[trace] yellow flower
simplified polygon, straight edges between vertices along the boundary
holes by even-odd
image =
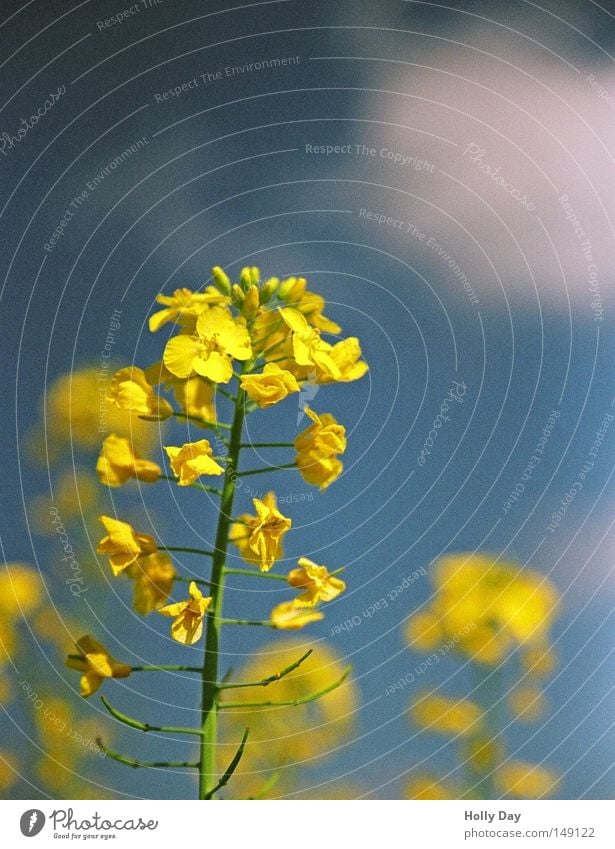
[[[135,581],[133,600],[134,611],[142,615],[146,615],[160,608],[171,594],[176,573],[171,558],[163,552],[157,552],[140,558],[126,569],[126,573],[130,579]]]
[[[217,423],[215,400],[215,386],[197,375],[184,381],[177,381],[173,387],[175,396],[183,411],[188,415],[208,422]],[[200,427],[208,427],[194,420],[193,423]]]
[[[139,458],[133,450],[130,441],[126,438],[112,434],[105,438],[96,466],[96,470],[102,483],[111,487],[119,487],[133,477],[143,482],[152,483],[157,481],[162,473],[159,465],[153,462]]]
[[[558,776],[550,770],[539,765],[523,761],[510,761],[501,766],[496,772],[494,778],[496,784],[501,792],[514,797],[526,799],[539,799],[551,795],[556,789],[559,782]]]
[[[306,590],[292,602],[299,607],[311,607],[321,602],[327,602],[333,600],[345,590],[346,586],[343,581],[330,574],[325,566],[316,564],[307,558],[303,557],[297,561],[300,568],[291,570],[287,577],[288,583],[294,587]]]
[[[39,574],[31,567],[22,563],[5,563],[0,573],[0,619],[5,620],[5,625],[7,619],[29,614],[39,607],[43,599],[43,585]]]
[[[172,338],[167,344],[164,351],[163,360],[166,367],[175,376],[184,379],[197,374],[216,383],[228,383],[233,376],[232,359],[243,360],[249,359],[252,353],[249,333],[245,325],[239,319],[234,319],[228,310],[218,307],[212,307],[200,315],[196,323],[196,331],[195,335],[181,334]]]
[[[84,673],[80,680],[81,696],[86,697],[91,695],[98,689],[105,678],[124,678],[129,676],[132,670],[130,665],[117,661],[102,644],[97,641],[89,634],[79,639],[76,644],[79,651],[79,656],[69,656],[66,661],[66,666]]]
[[[295,460],[297,467],[305,481],[310,484],[319,485],[321,490],[329,486],[343,472],[343,465],[335,455],[344,452],[346,448],[345,428],[329,413],[318,415],[305,404],[304,410],[313,423],[295,439],[294,444],[297,454]]]
[[[130,524],[104,515],[98,518],[107,532],[107,536],[101,539],[97,548],[97,553],[109,556],[110,565],[115,576],[119,575],[126,568],[136,561],[138,557],[154,553],[158,549],[153,537],[147,534],[136,533]]]
[[[277,500],[274,492],[268,492],[262,500],[254,497],[253,502],[257,515],[243,514],[231,526],[229,538],[238,548],[242,557],[249,562],[259,567],[261,571],[266,572],[270,570],[275,561],[283,557],[282,539],[291,527],[292,522],[290,518],[284,516],[277,508]]]
[[[173,415],[173,410],[170,404],[154,392],[153,388],[148,382],[142,369],[133,366],[122,369],[116,372],[111,379],[108,397],[118,408],[139,414],[141,418],[148,420],[163,420]]]
[[[416,724],[433,732],[465,736],[477,733],[480,729],[483,713],[479,705],[467,699],[458,700],[430,694],[426,694],[413,703],[410,708],[410,714]]]
[[[193,326],[195,319],[212,305],[225,303],[227,299],[211,285],[203,293],[196,293],[186,287],[175,290],[172,296],[166,296],[160,293],[156,298],[157,303],[164,305],[165,309],[159,311],[149,318],[149,328],[151,332],[155,332],[170,321],[183,325]]]
[[[349,337],[340,341],[331,347],[328,353],[339,371],[339,376],[335,378],[326,373],[318,373],[315,382],[320,385],[335,381],[342,382],[351,382],[362,378],[369,369],[368,364],[361,359],[362,353],[359,341],[356,337]]]
[[[522,722],[532,723],[544,716],[547,708],[547,704],[546,699],[543,693],[539,688],[527,685],[519,687],[511,691],[508,697],[508,702],[511,712],[516,715],[517,719]]]
[[[320,620],[324,618],[324,614],[318,611],[297,607],[293,601],[281,603],[273,609],[270,616],[270,620],[276,629],[289,630],[293,630],[300,629],[313,622]]]
[[[432,651],[440,646],[446,638],[446,636],[439,619],[430,610],[425,610],[417,613],[409,618],[405,631],[406,639],[410,647],[416,651]]]
[[[203,439],[193,443],[187,443],[181,447],[164,447],[169,458],[173,472],[178,478],[178,485],[183,486],[192,485],[201,475],[223,475],[224,469],[212,458],[213,450],[208,440]]]
[[[173,639],[186,645],[191,645],[198,641],[202,635],[203,629],[203,619],[212,601],[212,597],[204,597],[194,581],[189,584],[189,600],[171,604],[159,609],[160,614],[175,618],[170,628]]]
[[[338,380],[341,374],[340,370],[330,355],[331,346],[321,339],[319,330],[309,325],[307,319],[297,310],[289,308],[279,308],[280,314],[292,332],[292,344],[294,359],[299,366],[313,366],[328,377],[334,380]]]
[[[434,776],[428,773],[414,775],[406,784],[404,794],[404,798],[418,800],[448,800],[457,798],[457,795],[451,792],[446,785],[441,782]]]
[[[261,374],[243,375],[241,382],[241,388],[245,390],[249,398],[262,408],[270,407],[287,397],[289,393],[299,392],[299,386],[295,377],[288,371],[281,368],[276,363],[267,363]]]
[[[321,331],[333,334],[339,334],[341,330],[340,326],[336,323],[324,316],[323,311],[326,305],[324,298],[318,294],[307,291],[307,279],[292,277],[282,281],[279,285],[279,296],[289,306],[303,314],[309,323]]]

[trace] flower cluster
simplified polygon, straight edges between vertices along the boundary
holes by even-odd
[[[160,544],[157,533],[143,533],[115,514],[99,516],[105,532],[96,551],[107,559],[113,576],[127,578],[134,583],[133,608],[141,616],[154,612],[171,619],[170,638],[183,646],[202,646],[202,667],[181,667],[201,674],[203,695],[201,731],[204,743],[199,764],[199,797],[209,800],[218,789],[213,771],[217,731],[211,715],[236,704],[219,698],[225,687],[264,686],[280,679],[305,661],[307,653],[281,672],[254,683],[227,684],[219,682],[219,645],[222,626],[256,624],[279,630],[295,630],[324,618],[320,606],[333,602],[346,588],[338,573],[303,556],[285,576],[275,568],[283,558],[284,539],[293,528],[293,519],[280,510],[274,490],[252,500],[253,512],[232,512],[239,477],[292,468],[309,484],[325,490],[344,472],[341,456],[347,449],[346,430],[333,414],[304,407],[311,424],[286,442],[242,443],[245,418],[258,410],[268,411],[302,389],[303,384],[349,383],[363,377],[368,369],[355,336],[340,340],[341,327],[326,316],[324,298],[308,290],[307,281],[299,277],[262,279],[258,267],[244,268],[234,283],[220,267],[214,267],[210,283],[200,291],[182,288],[156,299],[161,308],[148,319],[150,332],[172,331],[163,342],[160,360],[147,366],[130,365],[116,371],[109,379],[104,403],[144,423],[181,421],[184,427],[209,431],[206,437],[164,441],[165,464],[144,454],[126,433],[111,430],[102,443],[96,469],[100,482],[112,488],[163,481],[209,493],[209,503],[219,498],[216,526],[203,531],[213,540],[208,550]],[[257,578],[282,581],[296,592],[293,598],[275,605],[266,619],[253,622],[237,611],[236,618],[223,617],[222,604],[225,577],[234,572]],[[81,672],[81,695],[88,697],[97,691],[104,679],[125,677],[135,671],[163,671],[169,667],[151,666],[135,667],[117,660],[89,633],[77,642],[77,654],[69,655],[67,665]],[[294,448],[292,463],[245,469],[240,463],[241,449]],[[174,551],[210,559],[209,573],[179,574]],[[330,686],[307,696],[306,702],[319,699],[343,684],[348,670]],[[232,568],[229,558],[231,542],[248,569]],[[135,727],[143,725],[108,707],[116,718]],[[188,583],[187,597],[174,595],[177,582]],[[236,757],[243,756],[244,739]]]
[[[495,719],[506,705],[512,718],[524,722],[536,722],[544,713],[547,704],[539,683],[553,672],[556,660],[549,643],[549,635],[559,603],[558,590],[540,573],[484,553],[446,555],[435,564],[433,576],[435,591],[428,607],[411,616],[404,632],[412,650],[429,652],[437,658],[446,650],[470,662],[476,670],[475,683],[469,698],[453,698],[434,693],[423,693],[411,702],[409,714],[413,724],[428,732],[453,736],[459,747],[459,755],[468,779],[467,786],[453,786],[431,774],[415,773],[406,786],[406,797],[415,799],[472,798],[495,798],[502,795],[514,798],[541,798],[554,792],[558,784],[558,776],[545,766],[507,758],[504,729],[508,725]],[[514,670],[517,657],[520,669]]]

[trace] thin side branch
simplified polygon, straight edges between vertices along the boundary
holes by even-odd
[[[222,689],[241,688],[259,686],[265,687],[272,683],[278,681],[296,669],[313,653],[312,648],[298,659],[283,669],[279,672],[258,681],[241,683],[236,683],[220,684],[218,689]]]
[[[202,732],[201,729],[197,729],[180,727],[156,726],[141,722],[120,712],[113,707],[104,696],[101,696],[101,701],[110,714],[119,721],[128,726],[144,732],[177,733],[196,735],[201,736]]]
[[[341,686],[348,676],[351,670],[350,665],[344,671],[341,677],[331,684],[321,690],[312,693],[304,697],[292,700],[270,700],[255,702],[221,702],[219,705],[220,709],[239,708],[249,708],[271,706],[296,706],[317,700],[325,695]]]
[[[295,462],[291,463],[248,470],[236,473],[240,477],[253,475],[292,468],[296,468]]]
[[[231,568],[224,568],[224,574],[245,575],[252,577],[282,581],[286,583],[287,579],[286,576],[275,574],[262,572],[256,569],[250,570],[251,569]]]
[[[102,752],[107,756],[118,762],[133,768],[187,768],[198,769],[199,763],[183,762],[170,762],[166,761],[156,762],[147,762],[127,757],[111,749],[104,745],[101,738],[97,736],[96,743]]]
[[[205,801],[213,798],[214,794],[216,793],[226,785],[235,771],[243,755],[249,733],[249,729],[246,729],[244,733],[238,749],[219,782],[204,796]]]

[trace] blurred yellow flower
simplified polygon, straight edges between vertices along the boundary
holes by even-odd
[[[412,776],[406,784],[404,790],[404,798],[418,800],[448,800],[457,798],[457,794],[452,791],[434,775],[427,773],[420,773]]]
[[[480,731],[483,714],[482,707],[468,699],[455,699],[429,694],[425,694],[417,699],[410,707],[410,714],[415,723],[420,727],[427,728],[432,732],[465,736],[475,734]]]
[[[557,788],[559,781],[558,776],[550,770],[537,764],[523,761],[510,761],[499,767],[495,774],[495,782],[501,793],[511,796],[526,799],[540,799],[553,794]]]
[[[294,445],[297,452],[295,461],[298,469],[306,482],[319,486],[321,490],[329,486],[343,472],[343,465],[335,455],[345,452],[346,446],[345,428],[329,413],[317,414],[305,404],[304,410],[313,423],[295,438]]]
[[[98,518],[107,532],[107,536],[101,539],[96,550],[100,554],[108,556],[110,565],[114,575],[116,576],[133,563],[141,556],[154,553],[157,549],[156,541],[152,536],[135,532],[131,525],[125,522],[103,515]]]
[[[276,363],[266,363],[262,373],[245,375],[241,378],[241,388],[245,390],[249,398],[261,408],[267,408],[277,403],[287,397],[289,393],[299,392],[299,386],[295,377],[288,371],[281,368]]]
[[[178,378],[189,378],[195,373],[216,383],[228,383],[233,376],[232,359],[243,360],[249,359],[252,353],[249,332],[241,320],[233,318],[228,310],[217,307],[212,307],[198,317],[195,335],[181,334],[170,339],[164,350],[163,361],[168,370]]]
[[[43,584],[40,576],[33,568],[23,563],[14,562],[4,564],[0,572],[0,621],[10,618],[28,615],[34,611],[43,601]]]
[[[121,409],[138,414],[142,418],[148,420],[163,420],[173,415],[173,409],[167,401],[156,394],[152,386],[148,383],[145,373],[141,368],[130,366],[117,371],[111,378],[108,395],[108,399]]]
[[[553,585],[541,574],[512,562],[499,562],[497,556],[483,553],[448,554],[435,564],[434,579],[436,590],[431,607],[410,618],[405,637],[410,641],[418,639],[418,648],[435,643],[438,629],[443,642],[452,641],[455,647],[478,662],[486,664],[497,664],[517,645],[522,645],[526,651],[531,645],[544,647],[559,603],[559,596]]]
[[[158,612],[163,615],[175,618],[170,628],[173,639],[186,645],[191,645],[197,642],[203,634],[203,619],[212,601],[212,597],[204,597],[194,581],[189,584],[189,600],[171,604],[159,609]]]
[[[6,793],[17,781],[19,777],[19,770],[17,760],[13,754],[4,750],[0,750],[0,793]]]
[[[325,565],[318,565],[307,558],[303,557],[298,560],[299,568],[291,570],[286,578],[291,586],[306,590],[292,602],[299,607],[312,607],[319,603],[333,600],[345,590],[346,586],[342,580],[330,574]]]
[[[176,572],[170,557],[163,552],[158,552],[145,557],[141,557],[126,569],[126,575],[135,582],[133,600],[134,611],[142,615],[146,615],[160,608],[171,594]]]
[[[530,723],[537,721],[545,715],[547,708],[547,702],[543,693],[539,688],[529,685],[525,685],[512,690],[508,696],[508,704],[511,711],[516,716],[519,721]]]
[[[126,438],[111,434],[104,440],[96,466],[96,470],[102,483],[110,487],[118,487],[124,485],[130,478],[135,478],[142,482],[152,483],[157,481],[162,473],[160,466],[154,462],[142,459],[133,451],[130,441]]]
[[[324,618],[324,614],[318,611],[305,608],[300,608],[295,605],[293,601],[280,603],[271,612],[270,619],[274,627],[281,630],[298,630],[313,622],[320,620]]]
[[[80,680],[80,689],[82,697],[88,697],[96,692],[105,678],[124,678],[129,676],[132,670],[131,666],[116,660],[102,644],[97,641],[90,635],[85,635],[78,640],[76,645],[79,652],[79,656],[69,655],[66,661],[66,666],[84,673]]]
[[[490,773],[503,757],[504,751],[502,744],[492,738],[486,737],[481,735],[473,738],[467,739],[464,743],[462,754],[464,762],[474,768],[477,772],[486,773]]]
[[[241,514],[231,526],[229,533],[229,540],[237,546],[242,557],[247,561],[259,567],[261,571],[265,572],[269,571],[275,562],[283,556],[282,539],[291,527],[292,522],[290,518],[284,516],[277,508],[277,500],[274,492],[268,492],[262,499],[254,498],[253,503],[257,515]]]
[[[206,288],[204,292],[194,292],[187,288],[176,289],[171,297],[160,294],[156,297],[156,302],[166,307],[152,315],[149,320],[149,326],[150,332],[154,333],[167,323],[172,322],[185,326],[192,327],[196,319],[200,315],[212,305],[218,305],[226,302],[227,298],[212,286]]]
[[[178,486],[188,486],[195,482],[201,475],[220,475],[224,473],[224,469],[212,458],[213,450],[208,440],[203,439],[193,443],[185,443],[182,447],[169,446],[164,449],[169,458],[172,470],[178,479]]]
[[[118,408],[106,398],[111,375],[111,369],[83,368],[61,376],[53,383],[46,396],[45,403],[45,428],[51,440],[51,451],[68,443],[86,449],[96,449],[100,443],[101,434],[107,432],[128,436],[137,450],[146,452],[152,448],[159,434],[147,423],[134,414]],[[39,459],[46,463],[46,454]],[[43,438],[41,443],[45,445],[47,441]]]
[[[409,646],[416,651],[432,651],[442,645],[446,637],[439,618],[428,609],[423,611],[419,611],[408,619],[405,631],[405,636]]]
[[[544,645],[529,646],[525,646],[521,654],[521,662],[522,668],[533,676],[540,678],[545,678],[551,676],[557,667],[558,659],[554,650]]]

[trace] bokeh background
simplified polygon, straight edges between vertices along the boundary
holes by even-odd
[[[287,539],[288,564],[303,553],[333,568],[346,565],[347,592],[327,608],[325,619],[294,639],[352,664],[357,697],[341,707],[349,728],[331,742],[316,722],[302,768],[279,783],[279,796],[400,798],[413,770],[447,775],[458,768],[451,742],[413,726],[406,711],[418,684],[385,693],[422,661],[404,640],[404,623],[431,598],[430,565],[444,553],[484,550],[547,575],[562,596],[552,636],[560,661],[545,690],[551,706],[540,722],[507,726],[508,751],[518,758],[546,764],[560,775],[559,798],[611,797],[612,569],[613,370],[614,16],[608,4],[561,2],[530,3],[279,0],[232,4],[178,0],[143,2],[119,25],[100,23],[127,8],[120,2],[52,2],[2,2],[0,130],[2,327],[2,559],[31,565],[43,585],[4,617],[2,681],[2,786],[5,797],[192,797],[195,783],[182,772],[132,771],[95,753],[97,734],[136,757],[184,756],[186,742],[147,738],[116,727],[99,702],[79,700],[76,676],[62,665],[70,641],[90,630],[127,662],[186,662],[186,652],[171,644],[163,617],[139,618],[131,609],[129,584],[110,581],[107,564],[96,556],[97,513],[115,511],[169,544],[212,544],[214,509],[205,493],[179,491],[170,484],[108,492],[91,475],[101,437],[97,392],[62,377],[86,368],[98,371],[112,315],[121,311],[113,342],[113,365],[147,365],[159,357],[161,340],[147,332],[156,294],[207,283],[213,264],[236,276],[243,265],[258,265],[265,276],[305,275],[328,302],[328,313],[361,342],[371,371],[360,383],[323,388],[310,403],[345,422],[350,437],[343,477],[321,495],[292,471],[247,480],[259,494],[270,488],[301,499],[287,509],[296,529]],[[136,676],[106,685],[107,696],[124,711],[152,722],[195,722],[199,686],[187,680]],[[296,398],[252,418],[250,437],[293,439],[300,427]],[[423,676],[420,686],[468,696],[474,687],[468,667],[450,654]],[[238,667],[273,635],[228,628],[224,641],[224,665]],[[237,578],[227,602],[237,611],[260,618],[278,598]],[[467,387],[424,464],[417,462],[435,416],[455,380]],[[77,595],[49,516],[50,506],[62,516],[84,578]],[[139,439],[152,457],[180,426],[140,425]],[[538,467],[522,477],[552,411],[560,413]],[[594,463],[559,521],[553,518],[590,456]],[[421,567],[425,573],[379,610],[370,608]],[[35,125],[20,123],[63,86],[61,97]],[[291,57],[293,62],[250,70],[249,64]],[[203,566],[187,555],[179,561],[186,572]],[[508,190],[480,168],[499,169]],[[238,510],[250,508],[250,491],[239,493]],[[52,245],[49,239],[65,217],[64,234]],[[108,164],[143,139],[116,168]],[[525,488],[513,504],[506,501],[521,481]],[[178,97],[162,95],[195,79]],[[589,454],[606,419],[598,451]]]

